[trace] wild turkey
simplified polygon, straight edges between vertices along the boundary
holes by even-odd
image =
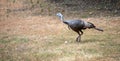
[[[76,41],[79,42],[81,41],[81,36],[83,33],[82,29],[83,30],[84,30],[88,28],[89,29],[93,28],[94,29],[98,30],[99,31],[104,31],[102,29],[98,28],[96,28],[96,27],[93,23],[84,21],[82,20],[64,20],[64,18],[62,14],[60,13],[55,14],[57,15],[64,24],[67,24],[69,29],[71,28],[73,31],[77,32],[79,36],[76,38]],[[81,33],[80,34],[80,32],[81,32]]]

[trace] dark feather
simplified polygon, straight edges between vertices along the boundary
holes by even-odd
[[[99,31],[103,31],[102,32],[105,30],[98,28],[94,27],[96,28],[93,28]]]

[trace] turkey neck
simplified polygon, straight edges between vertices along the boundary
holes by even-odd
[[[64,24],[65,21],[63,16],[62,15],[60,19]]]

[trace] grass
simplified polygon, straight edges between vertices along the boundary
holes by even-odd
[[[28,41],[29,39],[22,38],[16,37],[15,39],[14,35],[12,38],[10,35],[9,39],[4,40],[3,38],[0,40],[2,45],[1,44],[2,48],[1,47],[0,52],[2,55],[1,60],[3,61],[10,60],[12,61],[17,60],[30,61],[34,60],[37,61],[55,61],[64,60],[69,61],[69,60],[73,61],[77,60],[81,60],[81,57],[83,61],[86,60],[90,61],[89,60],[94,58],[95,59],[100,58],[102,59],[106,57],[112,58],[118,61],[119,61],[120,45],[120,44],[113,41],[116,38],[118,38],[118,34],[117,36],[113,35],[114,36],[105,35],[107,36],[103,38],[103,36],[96,35],[90,36],[92,35],[87,35],[88,39],[87,38],[83,39],[83,41],[81,43],[71,42],[67,44],[64,44],[64,41],[68,40],[67,39],[62,37],[64,37],[67,35],[65,35],[60,37],[54,36],[49,36],[46,40],[46,41],[39,43],[36,43],[39,41]],[[24,45],[27,44],[26,46],[21,46]],[[42,43],[42,45],[39,45],[37,44],[41,44]],[[69,39],[68,36],[67,38]],[[5,42],[8,41],[10,42]],[[30,46],[29,44],[30,42]],[[49,39],[50,38],[52,39]],[[102,38],[104,39],[101,39]],[[34,46],[31,46],[32,45]],[[18,47],[15,47],[16,46]]]
[[[64,25],[60,23],[61,24],[58,24],[58,20],[50,17],[41,17],[41,19],[38,17],[28,17],[27,19],[22,19],[22,21],[17,24],[13,21],[9,23],[12,25],[7,26],[8,23],[6,22],[2,21],[4,26],[5,22],[6,23],[6,26],[0,28],[2,30],[0,33],[0,61],[119,61],[120,59],[120,44],[119,40],[120,40],[119,28],[116,28],[120,25],[118,24],[114,24],[113,25],[114,21],[109,21],[109,22],[109,24],[105,24],[107,23],[104,23],[100,26],[103,26],[105,30],[104,32],[100,32],[92,30],[86,30],[84,31],[84,35],[82,35],[82,40],[80,43],[76,43],[75,39],[77,36],[77,34],[76,33],[72,31],[67,29],[67,26]],[[105,22],[104,20],[108,20],[109,19],[103,18],[101,19],[104,19],[100,21]],[[24,27],[19,27],[19,26],[24,24],[25,23]],[[9,31],[5,30],[6,28],[9,29],[10,27],[10,30]],[[17,27],[17,28],[10,26],[13,25]],[[51,20],[53,19],[56,21],[48,21]],[[120,22],[118,21],[120,20],[116,20],[117,22],[114,23],[116,23]],[[44,23],[43,25],[41,22],[41,21]],[[13,35],[13,32],[17,32],[15,33]],[[112,26],[108,25],[111,24],[112,24]],[[33,25],[34,25],[34,27],[30,26]],[[59,26],[59,28],[55,27],[58,26]],[[30,20],[28,19],[29,18],[32,20]],[[100,20],[99,18],[96,19]],[[64,42],[67,41],[67,43]],[[52,26],[47,26],[50,25]],[[34,18],[32,19],[30,18]],[[96,21],[95,23],[97,23]],[[40,23],[40,27],[39,25]],[[35,20],[37,21],[34,21]],[[99,24],[98,25],[99,27]],[[23,28],[25,29],[22,29]],[[32,28],[34,29],[31,29]],[[46,33],[47,32],[49,33]]]
[[[29,40],[25,38],[13,37],[6,36],[2,38],[1,39],[0,43],[2,44],[9,43],[24,43],[29,41]]]

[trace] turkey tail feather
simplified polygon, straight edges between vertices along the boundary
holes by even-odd
[[[103,29],[97,28],[96,27],[93,29],[99,30],[97,31],[102,31],[103,33]]]

